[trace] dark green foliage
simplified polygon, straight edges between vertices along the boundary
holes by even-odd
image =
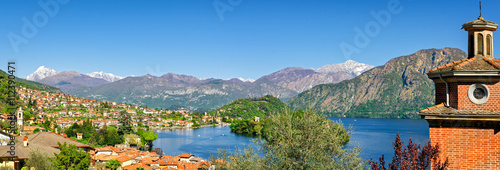
[[[255,116],[262,118],[264,118],[289,109],[289,107],[278,99],[270,95],[267,95],[260,98],[240,99],[235,100],[235,101],[212,112],[212,115],[221,116],[228,116],[234,118],[240,117],[246,119],[252,118]]]
[[[82,125],[80,125],[77,123],[72,124],[72,125],[64,130],[65,134],[69,137],[77,137],[77,133],[83,133],[82,139],[88,139],[91,137],[96,133],[91,121],[89,120],[91,119],[87,119],[85,120],[84,120]]]
[[[72,170],[87,169],[90,165],[90,155],[87,153],[83,151],[79,151],[77,150],[75,145],[71,145],[70,143],[69,147],[65,142],[64,144],[58,143],[60,151],[59,155],[54,153],[55,157],[52,161],[52,162],[56,168],[56,169],[65,170]]]
[[[240,120],[235,120],[232,122],[231,123],[231,127],[230,125],[231,132],[239,133],[243,133],[257,135],[262,135],[264,131],[265,124],[265,120],[263,119],[262,118],[260,122],[256,122],[255,123],[254,118],[250,119]]]
[[[57,82],[56,86],[59,86],[67,84],[71,84],[71,82],[66,81],[62,81],[58,83]]]
[[[120,112],[121,116],[119,119],[119,122],[120,124],[118,128],[118,133],[120,136],[124,136],[122,135],[133,133],[132,124],[132,120],[131,115],[126,111],[124,110]]]
[[[115,159],[113,159],[111,160],[105,164],[105,167],[108,168],[113,169],[111,170],[116,170],[117,168],[121,167],[121,163]]]

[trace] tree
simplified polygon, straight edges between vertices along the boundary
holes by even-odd
[[[47,154],[38,150],[32,151],[34,150],[30,151],[29,158],[26,163],[26,166],[31,168],[35,168],[37,170],[48,170],[52,169],[52,163],[50,160],[50,159]]]
[[[114,146],[116,144],[124,143],[122,138],[114,127],[110,126],[107,130],[107,134],[108,135],[104,136],[104,145],[109,145]]]
[[[41,131],[39,128],[36,128],[33,132],[33,134],[37,133]]]
[[[83,151],[79,151],[77,150],[75,145],[70,144],[70,145],[65,144],[67,143],[62,144],[58,142],[60,153],[56,155],[54,152],[55,158],[51,159],[53,164],[56,166],[56,169],[72,170],[75,169],[87,169],[90,165],[90,155],[87,153]]]
[[[113,160],[108,161],[108,163],[106,163],[105,167],[108,168],[113,169],[111,170],[115,170],[120,167],[121,167],[121,163],[115,159],[111,159]]]
[[[159,155],[160,159],[163,157],[164,153],[162,149],[160,148],[156,148],[154,149],[155,153]]]
[[[147,141],[148,144],[151,144],[152,142],[153,141],[157,139],[158,139],[158,138],[157,134],[153,131],[149,131],[145,133],[143,133],[144,140]]]
[[[132,119],[130,115],[127,111],[124,110],[120,112],[121,115],[119,119],[120,126],[118,128],[118,133],[120,136],[124,136],[122,135],[133,133],[132,124]]]
[[[395,152],[391,163],[387,164],[390,170],[405,169],[412,169],[425,170],[430,168],[431,162],[434,163],[433,169],[444,170],[448,165],[448,159],[442,163],[439,159],[439,145],[432,146],[430,142],[422,148],[418,145],[412,142],[411,137],[409,140],[408,146],[405,148],[403,140],[402,142],[398,133],[393,143]],[[384,154],[379,158],[379,162],[375,162],[372,157],[369,161],[369,163],[374,170],[387,170],[384,159]]]
[[[341,123],[336,123],[321,115],[310,112],[304,112],[300,110],[278,114],[268,118],[265,124],[267,130],[264,133],[266,141],[261,139],[253,141],[260,146],[262,156],[255,153],[252,148],[247,148],[243,154],[237,153],[229,156],[225,156],[219,152],[220,158],[227,164],[222,164],[221,169],[364,169],[364,164],[358,156],[361,149],[355,148],[348,150],[343,148],[349,139],[350,130],[346,130]]]

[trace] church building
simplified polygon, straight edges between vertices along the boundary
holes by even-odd
[[[441,162],[448,158],[449,165],[448,169],[500,169],[500,60],[494,58],[493,43],[493,33],[499,27],[496,23],[486,20],[480,15],[478,19],[466,23],[462,25],[462,29],[468,32],[468,57],[430,70],[427,74],[429,78],[433,80],[435,84],[435,106],[420,111],[421,118],[428,120],[430,140],[432,145],[439,144],[440,156]]]

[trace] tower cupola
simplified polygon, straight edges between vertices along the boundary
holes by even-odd
[[[468,32],[468,58],[479,57],[485,57],[490,59],[493,58],[493,32],[498,28],[498,24],[491,21],[486,20],[480,15],[477,20],[470,21],[462,25],[462,29]]]

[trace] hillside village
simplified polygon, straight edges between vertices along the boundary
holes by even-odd
[[[151,141],[145,142],[143,136],[135,134],[127,134],[123,136],[124,142],[111,145],[92,142],[86,131],[75,131],[76,127],[83,127],[90,122],[93,130],[108,129],[114,129],[120,126],[120,119],[124,113],[130,115],[133,131],[142,131],[146,134],[153,131],[197,128],[205,126],[228,126],[229,124],[222,121],[223,117],[213,117],[205,113],[189,113],[182,111],[174,111],[137,106],[121,103],[101,101],[81,98],[61,93],[54,93],[21,87],[16,89],[19,97],[24,104],[17,111],[19,131],[16,131],[16,145],[24,145],[25,151],[15,152],[25,154],[18,156],[17,161],[8,161],[6,155],[0,156],[0,166],[23,166],[25,161],[30,158],[26,155],[34,148],[43,148],[53,155],[59,153],[57,141],[75,145],[79,148],[83,148],[90,156],[92,168],[101,169],[112,160],[120,163],[120,169],[135,169],[141,167],[148,169],[191,169],[208,168],[210,163],[191,154],[184,154],[171,156],[158,149],[151,149]],[[1,127],[2,131],[0,139],[8,139],[9,134],[5,133],[8,129],[8,113],[1,113]],[[1,140],[0,150],[8,147],[6,140]],[[48,138],[57,140],[47,143]],[[36,137],[41,135],[45,137]],[[22,150],[23,147],[17,147]]]

